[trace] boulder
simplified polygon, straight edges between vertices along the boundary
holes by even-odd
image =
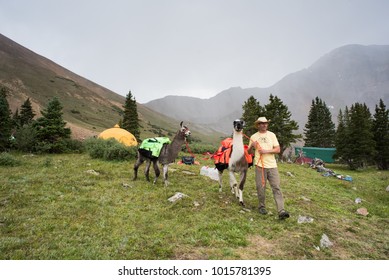
[[[357,209],[356,213],[359,215],[366,216],[369,214],[367,209],[365,208],[361,208]]]
[[[333,246],[333,244],[329,239],[329,237],[325,234],[323,234],[320,241],[320,247],[323,248],[328,248],[332,246]]]

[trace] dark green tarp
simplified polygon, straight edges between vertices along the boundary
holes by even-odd
[[[295,156],[299,156],[300,151],[302,150],[304,158],[305,157],[307,157],[312,159],[314,158],[318,158],[322,160],[327,163],[333,163],[334,161],[333,156],[335,153],[336,149],[334,148],[327,148],[307,147],[295,147]]]

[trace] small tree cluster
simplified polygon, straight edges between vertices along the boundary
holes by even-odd
[[[344,112],[340,111],[338,117],[338,127],[336,133],[336,157],[348,164],[351,169],[365,168],[369,165],[376,164],[379,169],[388,169],[389,157],[389,112],[381,99],[380,102],[376,107],[374,118],[372,116],[369,109],[365,104],[355,103],[350,108],[346,107]]]
[[[0,87],[0,151],[14,149],[26,152],[36,152],[59,153],[65,152],[69,150],[82,150],[81,146],[70,139],[71,134],[71,130],[66,127],[66,123],[63,119],[62,106],[58,99],[55,98],[49,102],[47,108],[41,112],[42,116],[34,121],[35,112],[33,111],[31,102],[29,98],[21,105],[20,112],[17,108],[12,118],[12,112],[10,111],[8,102],[6,98],[9,91],[6,87]]]

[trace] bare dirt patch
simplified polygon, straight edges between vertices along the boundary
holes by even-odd
[[[270,240],[263,237],[259,235],[253,235],[248,238],[250,244],[247,246],[238,248],[235,253],[240,256],[240,259],[244,259],[248,260],[255,259],[273,259],[272,255],[273,256],[277,256],[279,250],[278,246],[275,240]]]
[[[281,254],[280,249],[276,241],[267,239],[261,236],[257,235],[249,236],[249,245],[244,247],[240,247],[234,250],[232,254],[230,252],[230,257],[227,257],[218,249],[207,247],[188,248],[182,247],[177,248],[175,252],[175,259],[180,260],[195,260],[220,259],[240,259],[244,260],[265,259],[275,259]]]

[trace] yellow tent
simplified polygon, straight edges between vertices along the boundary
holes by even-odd
[[[106,139],[113,138],[114,138],[123,144],[127,146],[135,146],[138,144],[136,139],[133,134],[124,129],[120,128],[120,126],[116,124],[113,128],[107,129],[99,134],[98,138]]]

